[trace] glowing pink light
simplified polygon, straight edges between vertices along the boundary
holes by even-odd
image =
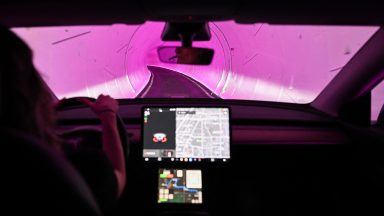
[[[231,21],[210,23],[212,37],[211,41],[193,43],[198,47],[209,47],[215,49],[215,55],[211,66],[199,66],[166,64],[159,61],[156,50],[158,46],[167,45],[180,45],[180,42],[163,42],[160,38],[164,23],[158,22],[148,22],[142,25],[123,25],[101,26],[26,28],[12,29],[31,46],[35,54],[35,64],[42,73],[45,80],[59,98],[73,96],[89,96],[94,97],[101,93],[107,93],[117,98],[132,98],[139,94],[150,80],[150,74],[146,65],[154,65],[171,69],[185,74],[200,82],[222,98],[258,100],[303,103],[311,102],[338,72],[379,27],[301,26],[283,26],[263,24],[241,25]]]

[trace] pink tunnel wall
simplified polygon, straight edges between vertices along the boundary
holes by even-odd
[[[209,42],[195,42],[193,46],[215,48],[215,54],[212,64],[207,66],[176,65],[161,63],[157,56],[156,47],[163,45],[180,45],[178,42],[162,42],[160,36],[164,23],[158,22],[148,22],[139,26],[116,25],[108,26],[95,26],[28,28],[12,29],[31,46],[35,54],[35,63],[49,85],[58,97],[85,96],[96,97],[99,93],[109,94],[117,98],[133,98],[140,92],[149,80],[150,73],[147,69],[146,65],[152,65],[164,67],[181,72],[197,80],[223,98],[232,99],[242,99],[300,103],[310,103],[378,28],[373,27],[285,26],[262,24],[240,25],[231,21],[210,23],[212,38]]]

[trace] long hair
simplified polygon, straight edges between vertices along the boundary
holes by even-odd
[[[27,133],[34,135],[44,141],[48,144],[57,147],[56,137],[54,130],[55,120],[53,106],[53,99],[40,75],[33,65],[33,59],[32,52],[25,42],[21,40],[18,36],[7,28],[0,25],[0,105],[0,112],[1,126],[8,127]]]

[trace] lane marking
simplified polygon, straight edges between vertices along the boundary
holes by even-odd
[[[192,82],[204,92],[208,97],[212,98],[216,98],[216,97],[215,97],[209,93],[206,89],[207,87],[197,81],[190,77],[182,73],[176,72],[183,76],[185,77],[183,78],[185,78]],[[210,89],[209,91],[215,95]],[[218,98],[220,97],[217,97],[217,99]]]
[[[149,83],[145,88],[145,90],[142,94],[138,95],[140,98],[144,98],[147,94],[151,88],[153,84],[154,76],[153,72],[149,70],[148,70],[151,74]]]

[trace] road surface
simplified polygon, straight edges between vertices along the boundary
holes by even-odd
[[[142,91],[135,98],[220,98],[205,86],[199,82],[181,73],[175,71],[160,67],[152,66],[148,66],[149,71],[151,72],[151,76],[149,81]]]

